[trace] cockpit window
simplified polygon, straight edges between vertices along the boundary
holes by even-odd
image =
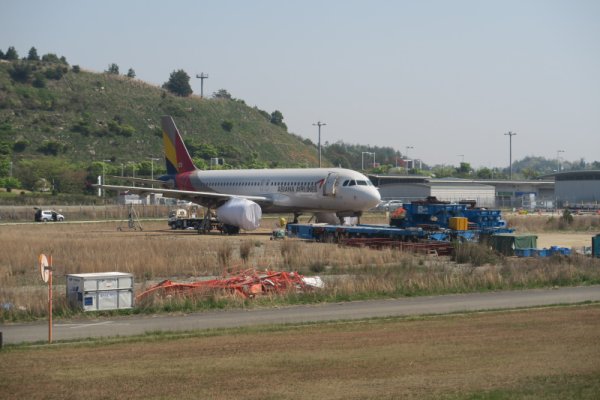
[[[342,186],[348,186],[349,180],[346,180],[344,181]]]
[[[357,184],[363,186],[367,186],[367,182],[363,180],[359,180],[358,179]]]
[[[351,180],[349,184],[349,186],[353,186],[356,185],[356,181],[355,180]]]

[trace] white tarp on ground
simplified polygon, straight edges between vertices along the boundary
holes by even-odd
[[[249,200],[241,198],[233,198],[229,200],[222,206],[217,209],[217,217],[220,222],[230,225],[237,226],[245,230],[256,230],[260,225],[260,221],[262,217],[262,210],[258,204]]]
[[[305,284],[312,287],[321,289],[325,287],[325,284],[323,280],[319,276],[316,276],[312,277],[303,277],[302,279]]]

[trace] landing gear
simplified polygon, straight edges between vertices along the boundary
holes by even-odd
[[[241,229],[237,226],[230,225],[226,224],[222,224],[222,232],[225,234],[230,235],[234,235],[239,234],[240,230]]]
[[[213,229],[213,222],[214,216],[213,218],[213,213],[211,210],[211,208],[207,207],[205,214],[204,212],[204,217],[198,226],[197,225],[198,234],[205,234],[209,232]]]
[[[294,217],[293,222],[294,224],[298,224],[298,217],[303,214],[295,212],[294,213]]]

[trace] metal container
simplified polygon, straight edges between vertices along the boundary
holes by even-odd
[[[597,236],[592,237],[592,253],[593,257],[600,258],[600,234],[595,235]]]
[[[66,283],[67,299],[71,307],[77,307],[81,308],[85,311],[91,311],[125,309],[132,308],[134,304],[134,300],[133,285],[134,283],[132,274],[117,272],[104,272],[102,273],[93,273],[71,274],[66,274]]]
[[[453,217],[449,218],[449,228],[453,230],[462,231],[468,230],[468,218],[464,217]]]

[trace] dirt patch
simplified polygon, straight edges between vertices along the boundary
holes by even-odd
[[[570,232],[550,232],[548,233],[535,233],[538,236],[537,243],[538,248],[548,248],[552,246],[557,246],[570,248],[575,247],[575,248],[588,247],[592,246],[592,237],[596,235],[592,233]]]

